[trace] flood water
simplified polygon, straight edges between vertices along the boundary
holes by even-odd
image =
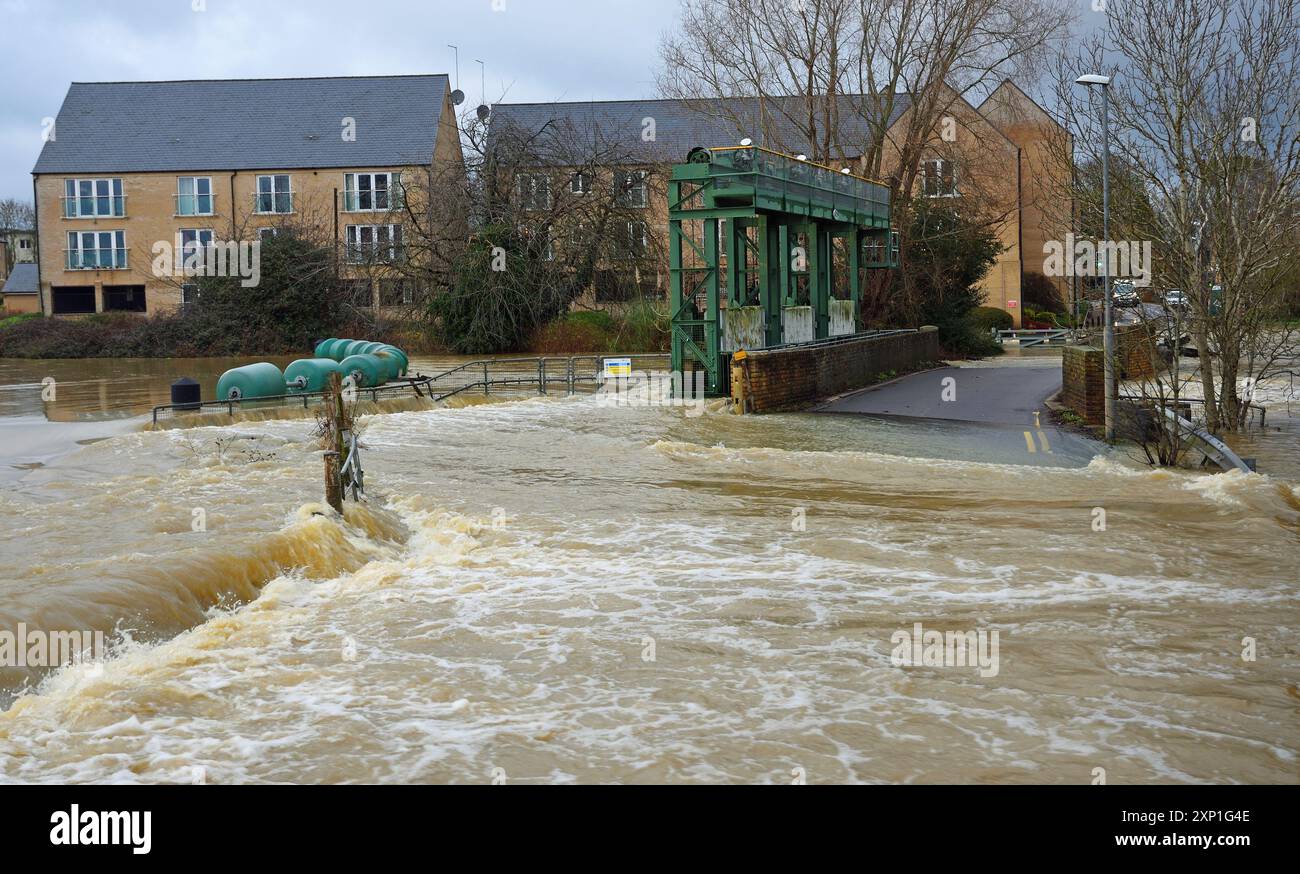
[[[114,417],[147,411],[177,375],[216,378],[173,362],[125,376],[62,380],[54,413],[38,402],[43,362],[0,362],[0,398],[11,422],[48,415],[77,439],[0,483],[0,628],[104,629],[114,649],[107,661],[49,673],[1,670],[0,779],[8,781],[235,782],[791,782],[958,782],[1089,783],[1102,767],[1108,782],[1300,782],[1300,477],[1150,471],[1082,444],[1030,458],[1020,432],[971,426],[808,414],[737,418],[718,409],[610,408],[591,396],[524,400],[378,415],[364,421],[369,500],[340,523],[321,514],[321,457],[308,420],[245,422],[232,427],[144,432]],[[917,624],[939,631],[998,631],[999,669],[894,666],[892,636]]]

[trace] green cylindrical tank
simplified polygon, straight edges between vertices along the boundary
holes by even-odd
[[[329,359],[317,359],[307,359],[296,361],[289,365],[284,372],[284,378],[290,393],[317,393],[327,390],[331,373],[343,374],[343,369],[339,363]]]
[[[367,388],[382,386],[387,380],[388,368],[385,362],[375,356],[367,355],[353,355],[341,362],[342,371],[345,378],[349,376],[359,376],[355,381],[358,387]]]
[[[333,344],[337,342],[337,338],[331,338],[322,341],[317,345],[314,351],[314,358],[319,359],[326,359],[330,357],[330,353]]]
[[[348,357],[347,349],[357,341],[349,339],[338,339],[333,342],[327,350],[328,354],[324,356],[340,363],[344,358]]]
[[[396,356],[401,361],[401,366],[399,375],[405,375],[409,370],[409,358],[404,351],[395,346],[387,345],[384,350]]]
[[[369,341],[357,340],[343,346],[338,350],[340,355],[340,361],[348,357],[365,354],[365,349],[370,345]]]
[[[354,354],[373,354],[378,351],[385,348],[385,344],[374,342],[367,342],[360,352]]]
[[[390,350],[384,349],[373,353],[373,356],[381,360],[385,364],[387,375],[387,379],[390,381],[400,378],[402,371],[402,360]]]
[[[235,400],[283,396],[287,393],[284,375],[277,366],[269,363],[259,363],[227,371],[219,380],[217,390],[217,400]]]

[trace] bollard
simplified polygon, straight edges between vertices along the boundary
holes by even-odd
[[[190,378],[186,377],[178,380],[171,385],[171,403],[177,411],[193,411],[201,409],[201,384]]]

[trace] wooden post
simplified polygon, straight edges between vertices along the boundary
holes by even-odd
[[[325,469],[325,481],[326,503],[341,516],[344,514],[343,501],[343,489],[340,474],[340,457],[337,452],[329,451],[324,455]]]

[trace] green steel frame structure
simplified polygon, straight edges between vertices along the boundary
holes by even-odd
[[[889,189],[883,184],[751,145],[692,151],[687,163],[674,166],[668,187],[673,372],[704,372],[708,396],[718,397],[730,394],[727,359],[737,348],[766,348],[831,338],[831,300],[852,301],[851,309],[842,304],[839,313],[850,312],[847,332],[842,318],[836,336],[856,331],[856,313],[866,271],[898,266],[898,236],[891,231]],[[747,309],[753,327],[745,337],[733,337],[725,350],[724,311],[740,316]],[[806,317],[802,336],[793,342],[788,336],[795,314]],[[739,319],[726,319],[734,334]]]

